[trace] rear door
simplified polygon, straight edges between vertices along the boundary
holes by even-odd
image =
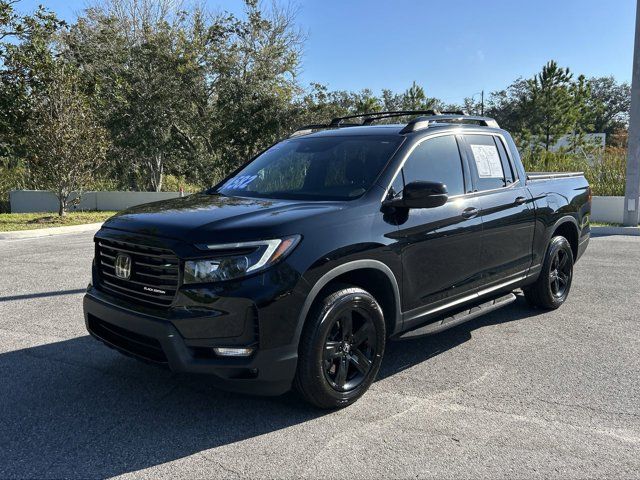
[[[394,234],[399,237],[397,246],[401,248],[403,268],[403,311],[407,312],[407,321],[417,320],[424,313],[475,289],[479,284],[479,259],[482,230],[478,207],[473,199],[468,199],[466,195],[472,188],[466,163],[461,155],[459,142],[454,134],[427,138],[417,145],[409,155],[393,186],[398,193],[405,184],[415,181],[429,181],[442,182],[447,186],[450,198],[446,204],[436,208],[409,209],[399,223],[399,230]]]
[[[482,241],[480,248],[480,259],[484,286],[490,286],[514,280],[525,274],[531,264],[535,215],[535,211],[530,193],[518,176],[513,160],[508,154],[507,145],[499,135],[474,133],[463,135],[477,201],[480,209],[483,228]]]

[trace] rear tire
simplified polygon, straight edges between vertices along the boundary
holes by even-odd
[[[303,330],[300,342],[298,364],[294,385],[298,393],[308,402],[319,408],[330,409],[345,407],[353,403],[366,392],[378,373],[384,352],[386,336],[384,318],[381,308],[373,296],[365,290],[347,285],[338,285],[312,308]]]
[[[561,236],[554,236],[549,244],[540,275],[534,284],[533,284],[522,289],[526,299],[531,306],[547,309],[557,309],[565,302],[570,290],[573,273],[573,265],[574,261],[572,249],[567,239]]]

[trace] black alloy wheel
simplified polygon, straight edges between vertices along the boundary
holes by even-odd
[[[555,252],[553,257],[551,260],[551,266],[549,274],[549,283],[552,294],[557,298],[562,298],[566,292],[568,286],[572,268],[570,255],[564,250],[560,249]]]
[[[379,370],[384,352],[386,337],[386,325],[381,307],[370,293],[360,288],[348,285],[335,285],[318,299],[309,313],[301,335],[298,356],[298,366],[294,383],[295,389],[306,401],[320,408],[341,408],[351,404],[364,394],[374,380]]]
[[[523,288],[523,291],[526,299],[531,306],[549,309],[555,309],[560,307],[566,300],[570,290],[573,274],[573,266],[574,262],[573,251],[570,244],[566,238],[562,236],[555,236],[550,241],[545,258],[542,265],[540,273],[535,282]]]
[[[342,392],[354,389],[362,383],[371,369],[376,355],[376,335],[375,326],[371,317],[366,310],[348,307],[339,317],[335,318],[327,336],[324,349],[323,364],[325,378],[334,389]]]

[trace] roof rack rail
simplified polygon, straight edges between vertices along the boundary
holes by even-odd
[[[388,112],[383,112],[379,115],[374,117],[368,117],[362,122],[362,126],[369,125],[375,121],[388,118],[399,117],[413,115],[437,115],[442,113],[436,110],[428,110],[426,111],[410,111]]]
[[[375,121],[382,119],[396,117],[415,115],[437,115],[441,113],[436,110],[401,110],[397,111],[391,111],[373,112],[360,114],[356,114],[340,117],[333,118],[329,124],[313,124],[300,127],[293,132],[289,138],[305,135],[311,133],[315,130],[369,125]],[[347,120],[357,119],[358,118],[365,118],[361,123],[349,122],[344,122]]]
[[[450,122],[476,122],[483,126],[494,128],[499,128],[499,126],[495,119],[488,117],[478,116],[474,116],[456,113],[452,114],[443,114],[428,116],[424,116],[418,117],[410,121],[400,132],[400,134],[404,134],[427,128],[430,124],[447,121]]]
[[[343,121],[356,118],[365,118],[361,124],[362,125],[368,125],[374,121],[381,119],[388,118],[412,115],[436,115],[441,113],[433,109],[428,110],[407,110],[389,111],[373,112],[361,114],[355,114],[342,117],[337,117],[331,120],[330,125],[335,126],[339,126],[343,125]]]
[[[455,115],[462,115],[466,116],[469,115],[467,111],[465,110],[452,110],[450,111],[441,111],[440,114]]]
[[[492,118],[480,116],[470,116],[464,110],[446,111],[441,112],[437,110],[401,110],[397,111],[388,111],[357,114],[333,118],[329,124],[313,124],[304,126],[299,128],[291,134],[289,138],[305,135],[311,133],[315,130],[360,126],[366,126],[376,121],[389,118],[416,115],[420,115],[411,120],[399,133],[404,134],[426,128],[432,123],[447,121],[452,122],[476,122],[484,126],[495,128],[499,128],[498,123]],[[356,119],[363,118],[362,123],[348,122],[344,121],[349,120]]]

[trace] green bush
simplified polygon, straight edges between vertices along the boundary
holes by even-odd
[[[25,169],[21,167],[7,167],[0,164],[0,213],[6,213],[10,212],[9,194],[10,190],[23,189],[27,187],[27,177]]]
[[[192,183],[188,183],[183,176],[165,175],[163,178],[162,191],[169,192],[176,192],[180,190],[181,186],[186,194],[193,193],[203,190],[206,187]]]
[[[582,171],[590,184],[594,195],[607,196],[623,196],[625,188],[626,162],[626,151],[621,148],[607,148],[601,156],[595,155],[589,159],[582,155],[565,152],[548,152],[544,151],[532,152],[523,152],[522,159],[526,170],[530,172],[542,171],[557,172],[571,172]]]
[[[600,161],[594,163],[586,172],[587,178],[591,184],[594,195],[611,196],[624,196],[625,192],[625,186],[627,155],[625,150],[621,148],[613,148],[607,150]]]
[[[84,191],[117,191],[122,189],[118,180],[114,178],[110,177],[103,176],[99,176],[91,181],[90,184],[85,186]]]

